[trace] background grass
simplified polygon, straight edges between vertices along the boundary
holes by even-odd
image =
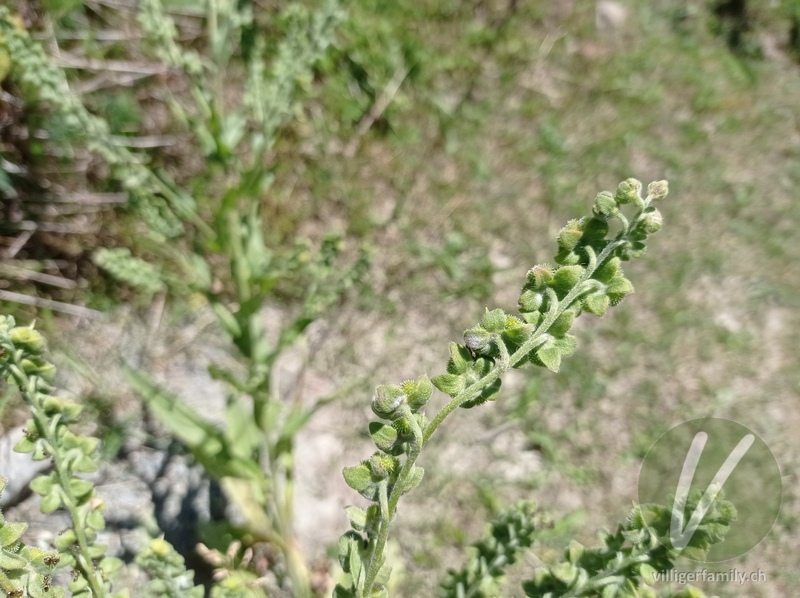
[[[371,293],[355,296],[325,323],[329,335],[318,357],[320,369],[333,364],[336,382],[366,375],[365,387],[443,371],[447,342],[476,320],[484,305],[512,310],[527,266],[553,258],[555,232],[568,219],[585,213],[596,192],[632,175],[646,182],[667,177],[672,192],[661,208],[666,223],[646,257],[627,268],[638,292],[603,320],[580,319],[578,351],[557,376],[543,371],[514,375],[496,404],[456,415],[441,429],[427,458],[425,483],[404,502],[396,549],[406,568],[397,578],[399,596],[433,595],[438,572],[455,565],[496,505],[528,497],[567,520],[538,551],[518,567],[520,573],[560,552],[570,534],[591,545],[596,528],[614,525],[630,508],[641,458],[659,435],[682,421],[706,415],[735,419],[759,433],[776,455],[784,476],[784,508],[768,538],[733,567],[767,572],[767,584],[697,584],[722,596],[791,596],[797,585],[797,491],[800,370],[796,367],[800,271],[793,262],[800,222],[800,64],[789,43],[788,4],[769,8],[751,3],[745,46],[730,46],[730,20],[720,19],[706,2],[618,2],[627,17],[615,27],[598,28],[595,2],[426,2],[398,5],[364,1],[352,4],[336,45],[305,90],[303,107],[274,150],[276,185],[262,203],[270,241],[274,246],[335,230],[372,247]],[[75,289],[53,289],[9,279],[8,288],[102,308],[137,299],[99,274],[86,258],[93,247],[132,242],[136,224],[122,211],[104,211],[94,234],[36,233],[17,257],[28,265],[58,263],[58,274],[79,283]],[[18,111],[4,99],[3,158],[27,169],[31,176],[8,175],[20,194],[47,180],[66,190],[106,191],[102,167],[77,148],[62,149],[45,113]],[[101,59],[143,60],[123,11],[101,3],[25,6],[35,23],[73,54]],[[167,78],[85,92],[86,105],[107,117],[117,135],[183,135],[168,118],[159,89],[166,86],[180,98],[182,81]],[[368,390],[347,400],[333,432],[365,457]],[[154,161],[190,187],[205,180],[191,151],[179,142],[151,150]],[[202,30],[190,7],[175,6],[188,45],[204,48]],[[177,304],[162,334],[174,335],[195,312]],[[73,38],[102,29],[128,33],[115,42]],[[392,96],[367,131],[358,127],[387,93]],[[14,131],[48,130],[48,139],[12,137]],[[78,87],[96,74],[71,70]],[[71,218],[63,211],[49,217],[57,223]]]

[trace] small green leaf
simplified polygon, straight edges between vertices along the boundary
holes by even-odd
[[[99,560],[104,557],[107,550],[107,546],[103,544],[96,543],[92,544],[88,547],[89,554],[93,560]]]
[[[94,486],[90,481],[79,478],[72,478],[69,482],[69,490],[72,494],[74,496],[79,499],[89,494],[93,490]]]
[[[360,552],[364,542],[362,536],[356,532],[351,530],[342,535],[339,539],[338,546],[338,553],[339,561],[345,573],[351,573],[350,568],[350,556],[351,552]]]
[[[72,465],[73,471],[81,473],[91,473],[97,471],[97,465],[94,460],[90,457],[86,455],[83,455]]]
[[[370,461],[366,461],[356,466],[343,468],[343,475],[347,484],[352,488],[358,491],[361,495],[369,500],[376,500],[378,495],[379,487],[378,480],[375,479],[370,465]]]
[[[252,411],[247,409],[241,401],[232,396],[227,402],[225,410],[225,424],[224,433],[227,440],[227,444],[232,456],[242,459],[251,459],[260,442],[261,433],[253,417]]]
[[[613,257],[606,261],[595,270],[592,276],[592,278],[604,283],[609,283],[616,276],[620,269],[621,260],[617,257]]]
[[[607,310],[610,304],[610,299],[605,293],[601,292],[597,293],[594,293],[586,297],[583,302],[583,306],[585,310],[597,316],[603,316]]]
[[[571,310],[566,310],[559,316],[549,328],[548,332],[554,336],[562,336],[570,330],[575,318],[575,312]]]
[[[57,549],[61,552],[65,552],[69,547],[77,543],[77,538],[75,533],[73,529],[68,529],[56,537],[53,543]]]
[[[106,557],[101,560],[100,564],[100,568],[102,569],[104,576],[109,576],[121,569],[124,563],[121,559],[114,557]]]
[[[404,484],[402,492],[407,493],[418,485],[422,481],[424,474],[424,469],[421,467],[414,466],[409,473],[409,475]]]
[[[608,293],[621,294],[626,294],[634,292],[634,288],[631,282],[623,276],[615,276],[610,282],[607,291]]]
[[[567,334],[562,337],[558,338],[553,341],[554,346],[557,347],[563,357],[568,357],[574,354],[577,345],[577,341],[574,335]]]
[[[389,581],[391,576],[392,568],[389,564],[385,564],[380,568],[376,577],[375,582],[379,584],[387,584]]]
[[[398,437],[397,430],[392,426],[379,422],[371,422],[369,425],[370,434],[377,447],[382,450],[388,452],[392,449]]]
[[[542,305],[544,301],[544,295],[540,292],[528,289],[521,294],[518,303],[520,310],[524,312],[533,312],[538,310]]]
[[[42,461],[49,458],[50,456],[43,443],[36,443],[35,448],[31,457],[32,460],[37,461]]]
[[[584,273],[584,268],[579,265],[570,265],[560,267],[555,272],[551,286],[555,290],[561,295],[566,295],[580,280]]]
[[[20,453],[32,453],[36,448],[36,443],[29,438],[27,434],[24,434],[17,443],[14,447],[13,451]]]
[[[546,343],[537,350],[535,356],[541,363],[543,365],[553,372],[558,372],[561,361],[561,352],[554,343]]]
[[[467,348],[451,341],[449,346],[450,358],[448,362],[447,371],[450,374],[461,374],[465,373],[472,363],[472,356]]]
[[[654,567],[647,563],[643,563],[639,565],[639,574],[648,585],[651,585],[655,583],[658,575],[657,571]]]
[[[7,547],[16,543],[26,530],[28,524],[20,522],[18,523],[6,522],[0,529],[0,545]]]
[[[345,510],[352,527],[357,531],[364,531],[367,524],[367,511],[356,506],[348,506]]]
[[[100,509],[92,509],[88,514],[86,520],[86,525],[91,528],[95,530],[101,530],[105,528],[105,523],[103,515]]]
[[[43,497],[40,507],[40,511],[44,514],[48,514],[54,512],[60,507],[62,503],[60,491],[55,488],[53,491]]]
[[[362,561],[361,557],[360,552],[354,545],[349,551],[348,560],[348,571],[354,578],[358,578],[361,573],[362,567]]]
[[[10,553],[5,550],[0,550],[0,569],[11,570],[24,569],[27,565],[26,560],[15,554]]]
[[[35,478],[30,482],[30,487],[32,491],[40,495],[45,495],[51,492],[55,484],[51,475],[43,475]]]
[[[585,551],[585,547],[581,544],[575,540],[571,540],[568,547],[567,552],[567,556],[570,562],[574,564],[578,564],[580,559],[583,555]]]
[[[431,380],[433,385],[441,391],[453,397],[459,394],[465,387],[465,381],[463,375],[451,374],[443,374],[435,377]]]
[[[346,482],[350,487],[359,492],[361,492],[367,489],[369,485],[373,483],[371,471],[369,465],[365,463],[362,463],[356,466],[348,466],[343,468],[343,475]]]
[[[355,593],[350,589],[346,588],[341,585],[337,584],[334,589],[332,596],[332,598],[355,598]]]

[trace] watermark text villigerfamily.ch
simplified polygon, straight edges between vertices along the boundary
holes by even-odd
[[[706,581],[713,582],[725,582],[743,584],[748,583],[761,583],[766,582],[766,573],[760,569],[751,572],[738,570],[734,568],[724,571],[711,571],[705,568],[697,571],[677,571],[673,569],[656,573],[654,577],[655,581],[668,582],[674,582],[682,584]]]

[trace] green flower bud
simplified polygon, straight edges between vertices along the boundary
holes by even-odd
[[[599,217],[608,218],[618,212],[618,207],[617,202],[613,195],[607,191],[603,191],[596,196],[595,202],[593,209],[594,214]]]
[[[648,196],[651,200],[656,201],[660,200],[667,196],[668,192],[668,181],[664,180],[652,182],[648,185]]]
[[[557,240],[559,246],[563,249],[570,251],[575,248],[580,241],[583,235],[583,222],[580,220],[571,220],[560,231]]]
[[[493,334],[481,327],[474,327],[464,332],[465,346],[474,353],[479,353],[483,352],[489,348],[494,336]]]
[[[508,316],[507,320],[506,327],[503,333],[503,339],[504,339],[515,345],[520,345],[526,341],[531,336],[534,331],[534,327],[513,316]]]
[[[487,311],[484,315],[481,321],[481,327],[491,333],[500,333],[505,329],[506,323],[506,315],[502,309],[496,309],[491,311]]]
[[[45,349],[46,345],[44,338],[38,331],[29,327],[16,327],[11,330],[10,334],[10,338],[12,342],[17,348],[21,348],[33,354],[39,354]]]
[[[397,470],[398,466],[398,461],[396,458],[376,452],[370,458],[369,465],[372,475],[379,480],[384,479]]]
[[[662,226],[662,215],[656,208],[651,211],[646,213],[642,219],[640,225],[642,230],[648,234],[652,234],[658,232]]]
[[[641,182],[633,178],[629,178],[619,184],[615,197],[619,204],[625,204],[633,202],[641,201],[640,193],[642,188]]]
[[[152,552],[155,556],[163,558],[170,554],[172,548],[170,544],[162,538],[158,538],[151,540],[149,547]]]
[[[537,290],[543,289],[553,280],[553,267],[548,264],[539,264],[530,269],[527,273],[527,277],[530,283],[532,283],[534,289]]]
[[[425,405],[431,396],[433,391],[433,386],[428,376],[423,375],[415,381],[406,381],[401,386],[407,397],[408,403],[414,413]]]
[[[537,311],[542,305],[544,300],[544,296],[542,293],[531,290],[525,290],[520,297],[518,304],[521,311],[528,312]]]
[[[394,419],[400,415],[400,408],[406,400],[406,395],[400,386],[392,385],[381,385],[377,387],[376,392],[372,400],[372,406],[373,412],[380,417],[387,419]]]

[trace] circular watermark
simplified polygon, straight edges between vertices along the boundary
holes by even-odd
[[[660,530],[659,539],[664,545],[685,551],[682,555],[701,562],[722,562],[742,555],[760,543],[772,527],[780,510],[782,494],[781,472],[774,455],[761,438],[746,426],[730,420],[718,418],[701,418],[679,424],[662,435],[651,448],[643,461],[639,477],[638,492],[640,504],[653,503],[666,506],[670,513],[668,530]],[[721,514],[712,503],[720,489],[722,498],[735,508],[736,520],[731,522],[722,542],[714,543],[704,556],[698,556],[703,552],[690,549],[703,544],[703,536],[719,530],[720,526],[710,521]]]

